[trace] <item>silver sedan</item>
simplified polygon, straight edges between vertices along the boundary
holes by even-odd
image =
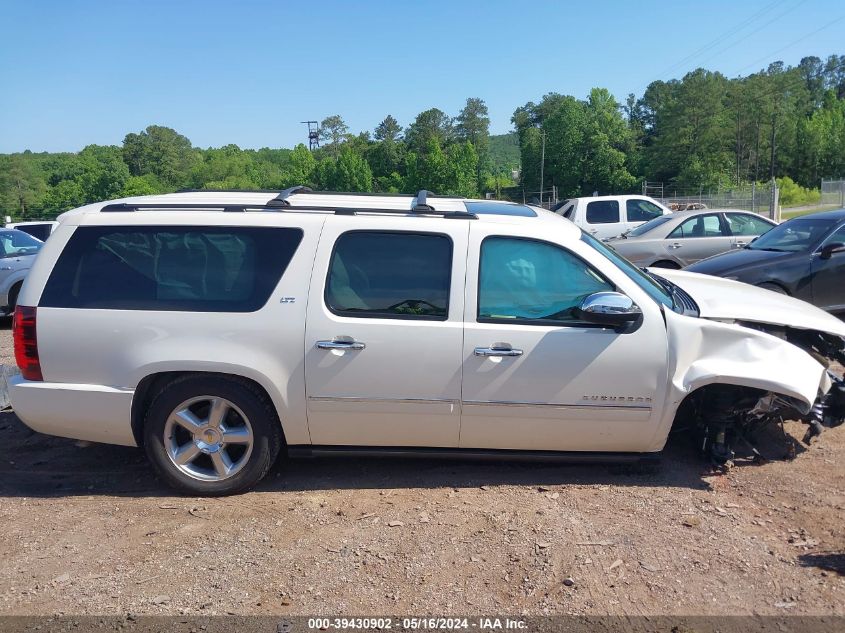
[[[773,221],[751,212],[727,209],[706,209],[693,211],[682,211],[658,217],[609,242],[616,251],[638,266],[643,267],[647,266],[678,269],[708,257],[737,248],[741,248],[776,225]]]

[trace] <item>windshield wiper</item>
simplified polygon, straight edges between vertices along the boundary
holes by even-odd
[[[786,249],[781,249],[773,247],[756,247],[752,248],[750,244],[745,247],[751,250],[758,250],[774,252],[792,252]]]
[[[678,295],[677,294],[677,287],[675,284],[668,280],[652,273],[645,268],[641,268],[646,274],[663,288],[668,294],[673,303],[673,311],[681,303]]]

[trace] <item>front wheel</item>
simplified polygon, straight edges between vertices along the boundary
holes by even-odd
[[[262,479],[277,457],[282,444],[281,428],[273,407],[264,393],[248,381],[234,377],[193,375],[175,380],[156,395],[147,413],[144,426],[145,447],[148,457],[158,473],[169,485],[190,495],[219,496],[241,492],[252,487]]]

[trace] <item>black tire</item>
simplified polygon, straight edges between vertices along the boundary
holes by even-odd
[[[765,282],[758,285],[758,287],[775,292],[779,294],[790,296],[788,292],[785,288],[775,283]]]
[[[170,383],[155,395],[145,417],[143,431],[144,445],[148,458],[160,477],[173,488],[190,495],[199,496],[225,496],[245,491],[257,484],[273,465],[283,444],[281,425],[274,407],[264,392],[248,381],[238,377],[199,375],[187,375]],[[215,481],[198,479],[180,469],[169,455],[173,445],[177,443],[173,438],[177,427],[172,426],[167,437],[168,420],[178,407],[195,398],[202,407],[203,396],[225,399],[234,406],[226,416],[234,415],[235,419],[251,429],[252,445],[242,453],[242,464],[234,474]],[[210,456],[199,454],[197,460],[210,460]],[[194,442],[190,438],[184,445]]]
[[[678,270],[682,267],[676,263],[669,260],[661,260],[652,264],[650,267]]]

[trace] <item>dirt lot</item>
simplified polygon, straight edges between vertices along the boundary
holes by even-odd
[[[778,614],[845,614],[845,426],[828,432],[793,461],[773,461],[759,466],[741,462],[725,476],[713,476],[704,468],[685,439],[673,441],[659,470],[647,474],[618,467],[470,462],[327,459],[291,462],[277,467],[257,491],[233,498],[209,500],[174,496],[155,479],[140,450],[81,443],[34,434],[8,413],[0,415],[0,614],[401,614]],[[12,362],[8,321],[0,322],[1,362]],[[783,453],[783,438],[771,439],[769,451]],[[799,438],[804,427],[790,423],[788,431]]]

